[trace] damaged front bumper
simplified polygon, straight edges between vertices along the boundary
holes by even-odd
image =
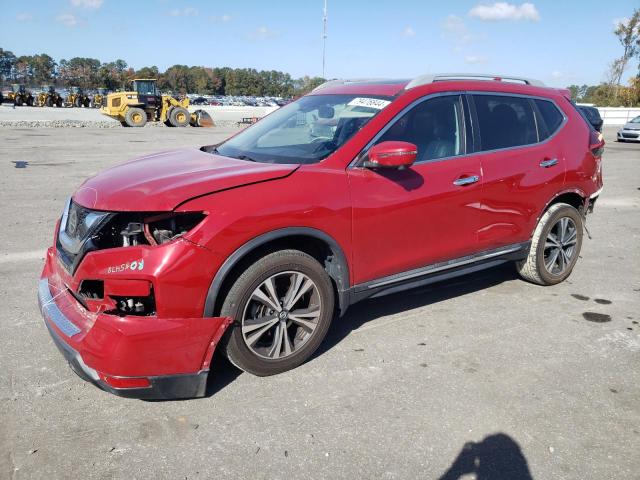
[[[156,316],[124,316],[89,310],[78,301],[59,275],[55,251],[52,247],[47,254],[46,263],[38,287],[38,301],[45,324],[58,348],[78,376],[106,391],[120,396],[143,399],[171,399],[200,397],[205,395],[206,384],[213,353],[224,332],[231,322],[228,317],[164,318]]]

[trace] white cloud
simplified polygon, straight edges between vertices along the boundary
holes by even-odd
[[[16,15],[16,20],[19,22],[29,22],[33,20],[33,16],[29,13],[24,12]]]
[[[74,27],[80,25],[82,22],[79,18],[74,15],[66,13],[65,14],[61,14],[56,17],[56,21],[68,27]]]
[[[215,15],[209,17],[212,22],[219,22],[226,23],[231,21],[233,17],[228,14],[224,14],[219,16]]]
[[[412,27],[408,26],[402,31],[402,36],[406,38],[414,37],[416,34],[415,30]]]
[[[470,64],[483,64],[488,62],[488,58],[484,56],[473,55],[469,55],[464,58],[465,63]]]
[[[467,32],[467,28],[462,18],[456,15],[450,14],[452,15],[448,15],[443,24],[443,28],[448,32],[453,33],[458,33],[458,34]]]
[[[551,77],[554,79],[560,79],[564,77],[565,76],[562,72],[558,70],[555,70],[551,72]]]
[[[73,7],[78,7],[92,9],[97,9],[101,7],[103,3],[103,0],[70,0],[71,5],[75,6]]]
[[[266,40],[274,38],[279,36],[279,32],[271,30],[265,26],[262,26],[248,34],[248,39],[253,41]]]
[[[534,4],[530,3],[523,3],[520,5],[511,4],[506,2],[497,2],[490,5],[478,5],[474,7],[469,11],[469,15],[484,21],[491,21],[512,20],[517,21],[521,20],[532,21],[536,21],[540,20],[540,16]]]
[[[186,17],[197,16],[198,14],[198,10],[192,7],[187,7],[183,9],[176,9],[169,11],[169,15],[176,17]]]
[[[454,50],[460,52],[462,45],[466,45],[481,38],[480,36],[472,34],[462,18],[454,14],[448,15],[442,25],[444,32],[444,38],[447,38],[455,43]]]

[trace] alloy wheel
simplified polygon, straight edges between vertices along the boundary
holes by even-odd
[[[576,253],[577,233],[577,228],[575,223],[570,217],[561,217],[550,230],[545,241],[544,250],[544,264],[547,271],[554,275],[561,275],[571,266],[573,258]]]
[[[287,271],[274,274],[262,282],[252,293],[244,308],[241,328],[244,341],[247,346],[254,354],[267,359],[280,359],[291,356],[305,344],[313,335],[318,325],[322,307],[318,287],[307,275],[296,271]]]

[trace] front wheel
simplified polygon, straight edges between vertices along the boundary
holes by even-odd
[[[126,124],[130,127],[144,127],[147,121],[147,117],[146,113],[143,109],[132,107],[127,110],[125,114],[124,120]]]
[[[256,262],[240,275],[231,288],[223,304],[220,315],[231,317],[236,321],[224,339],[224,350],[230,361],[240,369],[259,376],[278,374],[299,366],[315,352],[325,336],[334,314],[334,292],[330,278],[317,260],[305,253],[295,250],[283,250],[269,254]]]
[[[562,282],[570,275],[576,263],[580,253],[583,235],[583,219],[581,215],[573,206],[562,203],[558,203],[551,206],[544,214],[540,220],[533,235],[530,250],[527,258],[516,264],[519,273],[526,280],[541,285],[552,285]]]
[[[182,107],[172,107],[170,110],[168,115],[171,125],[175,127],[185,127],[189,124],[190,116],[188,110]]]

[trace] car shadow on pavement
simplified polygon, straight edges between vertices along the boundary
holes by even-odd
[[[509,281],[519,278],[512,263],[510,262],[496,267],[469,274],[453,279],[381,297],[365,300],[350,307],[344,317],[334,319],[326,337],[311,359],[316,358],[331,349],[349,335],[354,330],[375,319],[434,304],[481,290]]]
[[[351,307],[343,318],[335,318],[325,339],[309,361],[325,353],[343,340],[354,330],[374,319],[433,304],[487,288],[518,278],[514,268],[512,264],[508,263],[497,267],[466,275],[447,281],[409,290],[403,292],[382,297],[363,301]],[[208,377],[205,398],[209,398],[232,383],[243,372],[230,363],[222,353],[215,352],[211,371]]]
[[[215,352],[211,365],[210,375],[208,375],[207,384],[204,397],[209,398],[232,383],[239,376],[243,373],[242,371],[229,362],[225,355],[219,352]]]
[[[438,480],[458,480],[469,474],[474,474],[476,480],[533,480],[525,457],[518,443],[508,435],[503,433],[498,433],[487,436],[480,442],[467,442],[446,472]]]

